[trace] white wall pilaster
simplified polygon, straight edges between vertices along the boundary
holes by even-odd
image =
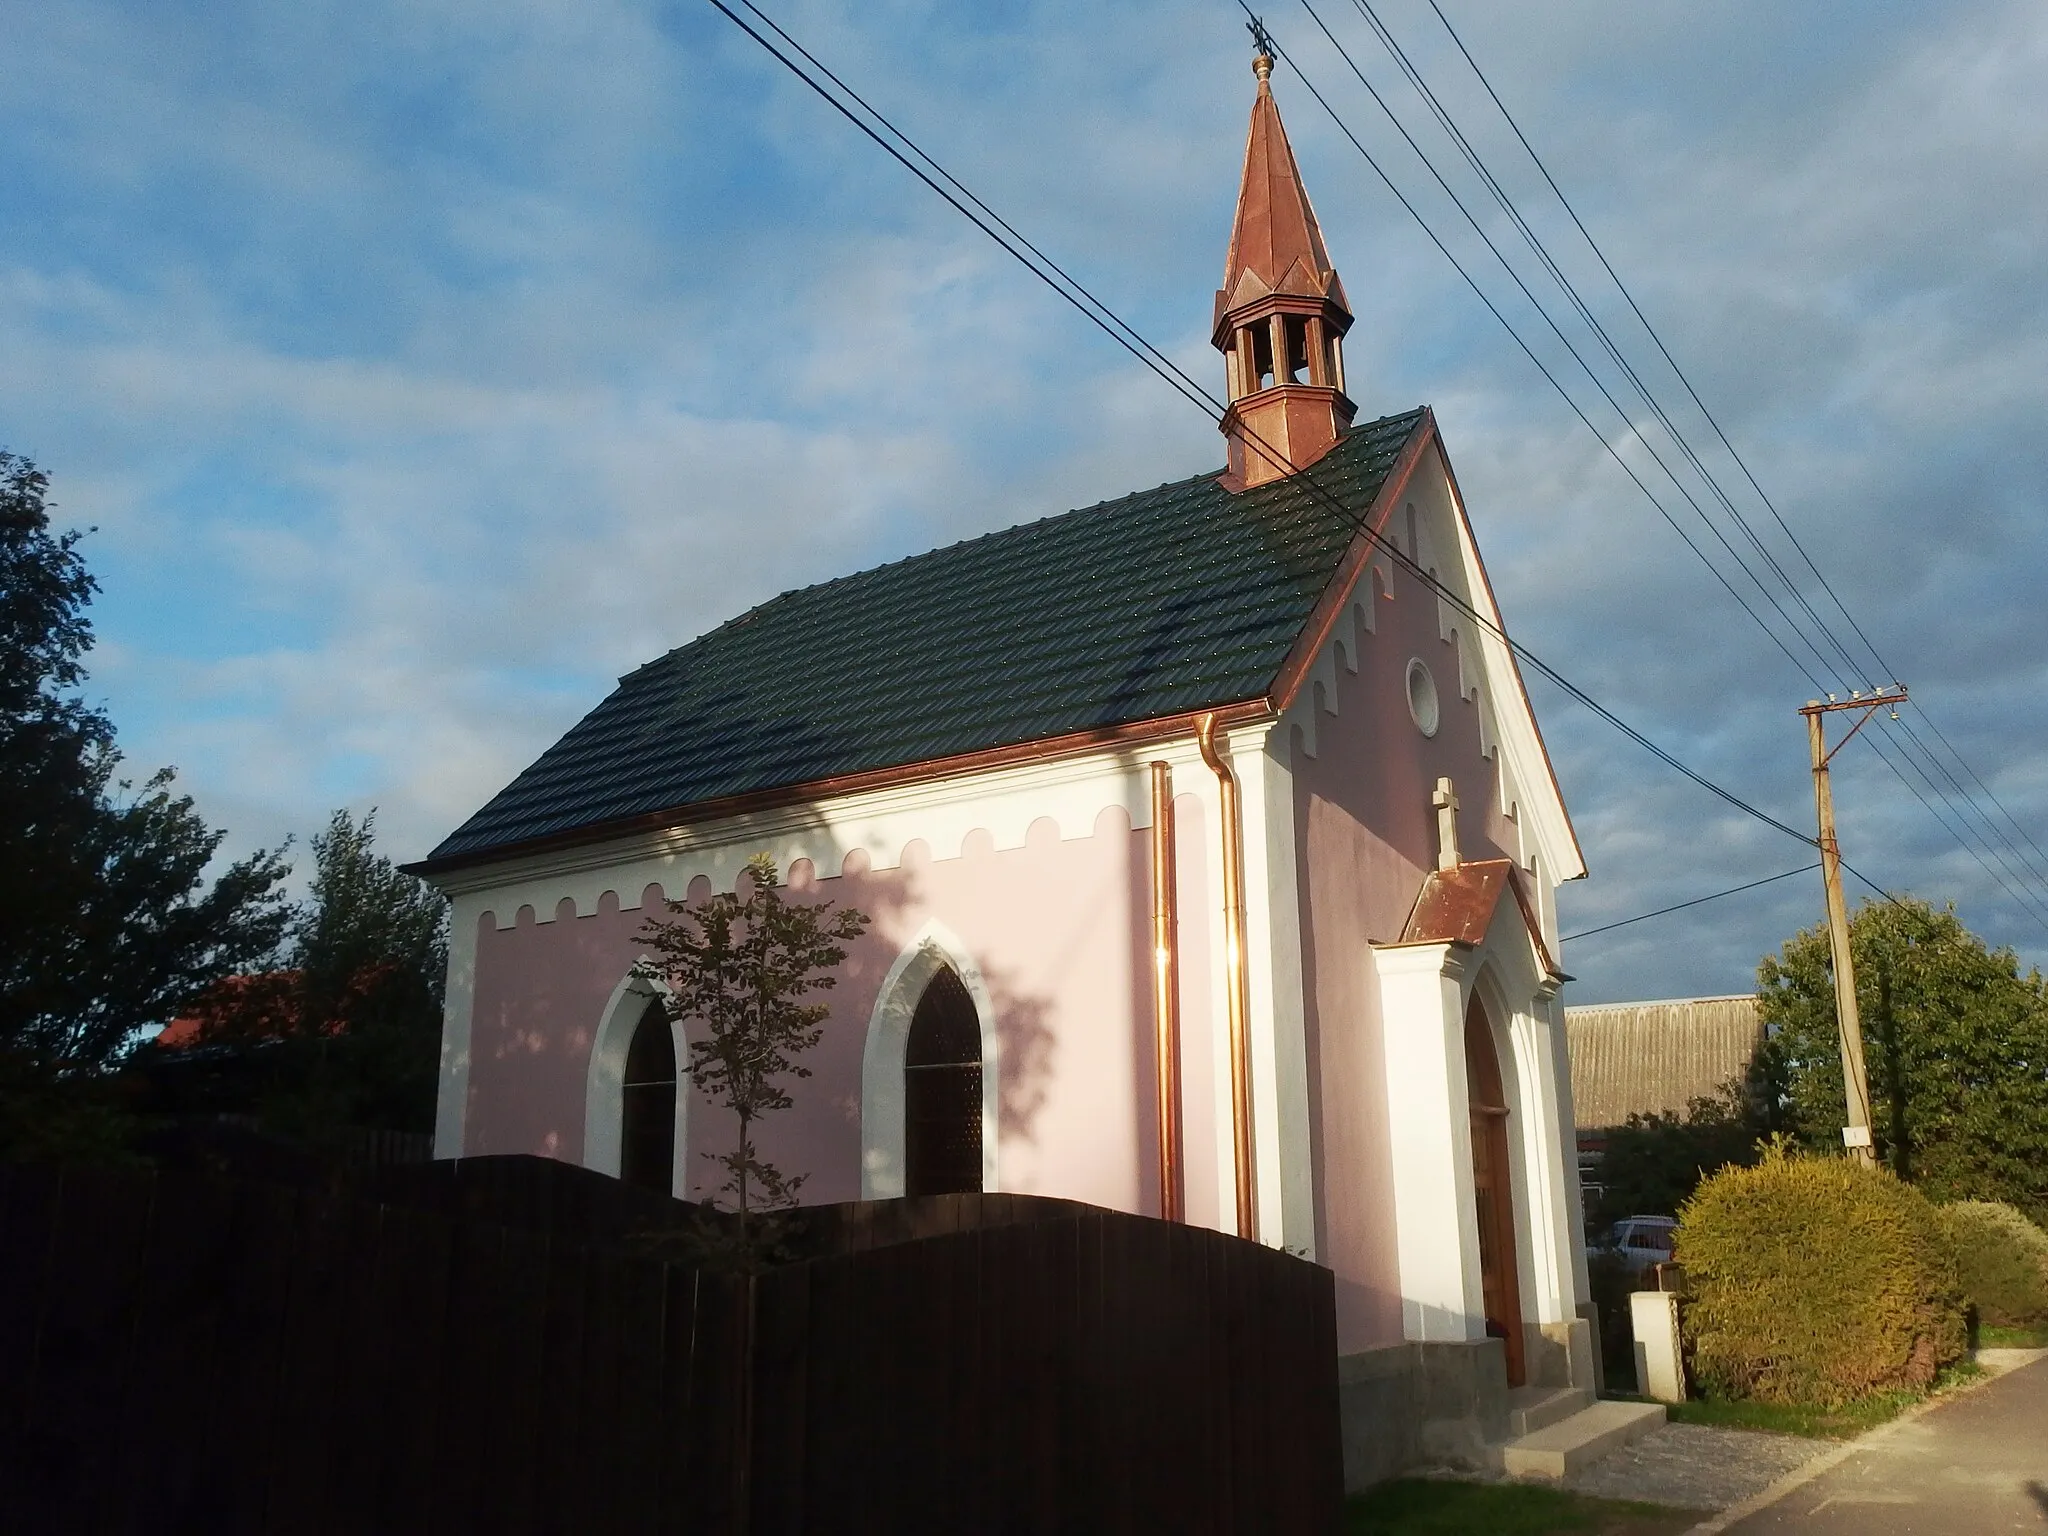
[[[1230,733],[1229,760],[1240,781],[1246,892],[1246,946],[1257,1205],[1261,1240],[1315,1257],[1314,1198],[1304,1013],[1301,926],[1292,774],[1286,762],[1285,724]]]
[[[452,899],[434,1140],[434,1157],[440,1160],[463,1156],[468,1093],[475,984],[478,922],[488,903],[482,896],[465,894]]]
[[[1463,1036],[1465,951],[1459,946],[1443,943],[1379,947],[1373,950],[1380,986],[1394,1180],[1394,1203],[1405,1338],[1422,1341],[1470,1341],[1485,1337]]]

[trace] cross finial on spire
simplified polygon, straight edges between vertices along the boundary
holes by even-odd
[[[1276,51],[1275,45],[1261,18],[1253,14],[1246,24],[1253,38],[1256,51],[1253,66],[1255,74],[1263,84],[1269,79]]]
[[[1211,343],[1225,355],[1230,408],[1220,426],[1230,444],[1230,467],[1222,482],[1232,492],[1257,486],[1307,467],[1337,444],[1356,410],[1345,393],[1340,338],[1353,321],[1285,133],[1269,79],[1279,47],[1247,3],[1247,29],[1259,51],[1252,63],[1258,82],[1250,118],[1243,173],[1222,286],[1216,297]]]
[[[1439,870],[1453,870],[1459,867],[1461,859],[1458,843],[1456,815],[1459,804],[1450,778],[1444,777],[1438,779],[1430,800],[1437,813],[1439,848],[1437,866]]]

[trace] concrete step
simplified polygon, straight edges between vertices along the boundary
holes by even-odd
[[[1665,1423],[1667,1414],[1663,1405],[1601,1400],[1559,1421],[1507,1442],[1501,1449],[1503,1471],[1512,1476],[1560,1478]]]
[[[1509,1439],[1518,1439],[1570,1417],[1595,1403],[1595,1394],[1588,1388],[1554,1388],[1526,1386],[1511,1390],[1508,1395],[1509,1415]]]

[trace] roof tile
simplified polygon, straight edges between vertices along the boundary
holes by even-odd
[[[1422,410],[1355,427],[1313,472],[1233,495],[1211,473],[1010,529],[776,597],[625,676],[612,694],[433,851],[429,863],[468,862],[513,846],[705,802],[1235,703],[1266,692],[1402,449],[1425,419]]]

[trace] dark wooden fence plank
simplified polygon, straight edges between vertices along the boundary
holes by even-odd
[[[0,1247],[0,1528],[29,1530],[27,1494],[42,1474],[37,1466],[31,1432],[37,1346],[47,1295],[47,1280],[58,1209],[57,1175],[45,1170],[0,1168],[0,1218],[5,1220],[5,1245]]]
[[[352,1206],[308,1197],[303,1203],[297,1228],[276,1389],[270,1406],[274,1416],[272,1475],[263,1530],[283,1533],[324,1530],[330,1460],[338,1449],[332,1438],[340,1429],[333,1412],[342,1372],[339,1355],[356,1344],[345,1332],[355,1242],[359,1241]]]
[[[663,1322],[665,1275],[660,1265],[635,1259],[620,1266],[621,1291],[617,1315],[616,1447],[614,1516],[618,1530],[637,1536],[657,1530],[660,1511],[659,1480],[654,1471],[670,1449],[661,1441],[662,1357],[660,1346]]]
[[[805,1530],[805,1478],[808,1377],[807,1367],[811,1345],[810,1288],[815,1266],[803,1264],[764,1274],[756,1281],[757,1331],[754,1348],[754,1377],[751,1536],[792,1536]]]
[[[553,1242],[543,1233],[505,1229],[496,1252],[479,1270],[474,1284],[464,1287],[463,1308],[476,1314],[470,1324],[490,1358],[465,1411],[470,1423],[476,1519],[472,1528],[499,1536],[533,1536],[541,1530],[540,1469],[558,1431],[560,1387],[547,1373],[547,1334]]]
[[[444,1351],[449,1321],[452,1242],[450,1222],[429,1213],[387,1207],[382,1226],[371,1301],[375,1348],[365,1352],[372,1369],[371,1392],[382,1426],[379,1437],[385,1445],[376,1490],[375,1530],[395,1533],[423,1529],[439,1462],[437,1442],[444,1396]]]
[[[59,1215],[50,1249],[46,1295],[33,1370],[29,1417],[21,1427],[32,1463],[24,1469],[47,1498],[41,1520],[30,1519],[24,1529],[96,1530],[119,1479],[126,1448],[109,1431],[109,1418],[119,1420],[134,1341],[142,1253],[154,1189],[152,1178],[71,1169],[61,1176]]]
[[[134,1322],[135,1341],[124,1400],[107,1418],[103,1430],[122,1448],[120,1472],[112,1488],[104,1528],[109,1531],[218,1529],[221,1512],[207,1460],[208,1390],[218,1351],[229,1287],[236,1190],[225,1182],[164,1174],[156,1179],[148,1234],[142,1252]]]
[[[742,1385],[753,1389],[751,1536],[803,1531],[1229,1532],[1333,1528],[1340,1508],[1333,1293],[1328,1272],[1228,1236],[1062,1202],[1003,1195],[861,1203],[800,1214],[801,1240],[816,1257],[758,1277],[753,1354],[746,1353],[746,1280],[637,1257],[630,1235],[691,1218],[689,1207],[540,1159],[386,1168],[338,1193],[133,1175],[0,1175],[0,1423],[31,1431],[0,1445],[0,1527],[69,1529],[150,1530],[564,1533],[736,1531]]]
[[[536,1446],[534,1499],[536,1528],[543,1533],[570,1532],[582,1518],[589,1423],[584,1391],[589,1253],[564,1243],[550,1247],[546,1262],[546,1305],[542,1328],[542,1358],[540,1378],[545,1394],[545,1424]]]
[[[696,1346],[698,1273],[672,1266],[664,1271],[664,1310],[661,1349],[662,1366],[661,1435],[664,1452],[659,1470],[660,1515],[656,1530],[693,1536],[703,1529],[701,1501],[695,1495],[693,1408],[694,1365]]]

